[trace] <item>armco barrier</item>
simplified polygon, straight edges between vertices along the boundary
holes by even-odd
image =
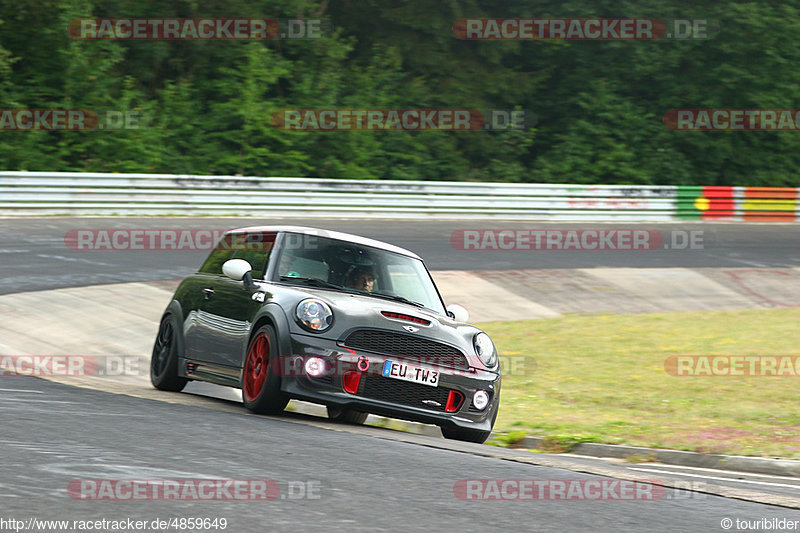
[[[679,186],[676,201],[676,213],[678,218],[693,220],[729,220],[790,222],[800,220],[800,213],[798,188],[735,187],[731,186]]]
[[[688,220],[751,220],[798,221],[798,189],[790,188],[529,184],[263,177],[5,171],[0,173],[0,215],[76,214],[81,215],[159,215],[170,214],[193,215],[253,215],[364,218],[429,218],[436,219],[489,218],[531,220],[647,220],[651,221]]]

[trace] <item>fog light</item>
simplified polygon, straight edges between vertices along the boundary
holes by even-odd
[[[486,391],[482,390],[477,390],[473,397],[473,404],[477,410],[481,410],[485,409],[489,402],[489,395]]]
[[[323,359],[316,357],[311,357],[307,359],[304,366],[306,374],[312,377],[318,377],[322,376],[325,372],[325,362]]]

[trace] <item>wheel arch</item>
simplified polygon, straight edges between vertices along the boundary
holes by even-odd
[[[290,328],[287,316],[281,306],[275,303],[271,303],[262,307],[253,319],[253,323],[248,336],[248,341],[242,359],[242,366],[243,368],[247,350],[256,332],[264,325],[270,325],[274,329],[277,340],[279,355],[286,355],[291,353],[291,349]]]
[[[184,328],[184,319],[182,307],[177,300],[172,300],[165,310],[159,322],[160,323],[167,314],[171,314],[176,319],[176,341],[178,345],[178,357],[181,358],[185,357]]]

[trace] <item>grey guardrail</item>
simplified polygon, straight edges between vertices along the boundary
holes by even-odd
[[[481,218],[569,220],[637,220],[664,221],[694,217],[678,216],[678,206],[690,199],[676,186],[526,184],[437,181],[365,180],[312,178],[49,172],[0,171],[0,215],[76,214],[81,215],[166,215],[262,215],[320,217],[340,216],[356,218]]]

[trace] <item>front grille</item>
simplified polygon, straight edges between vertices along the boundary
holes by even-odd
[[[444,411],[450,389],[430,386],[375,376],[363,376],[358,391],[359,395],[369,398],[403,405],[440,411]],[[423,403],[423,400],[438,402],[439,405]]]
[[[401,334],[387,331],[362,329],[355,331],[345,339],[344,345],[350,348],[363,350],[379,354],[396,356],[419,361],[421,363],[435,364],[465,369],[469,366],[466,358],[460,350],[454,347],[441,343],[416,336]]]

